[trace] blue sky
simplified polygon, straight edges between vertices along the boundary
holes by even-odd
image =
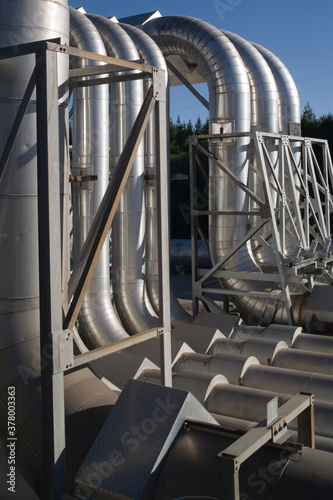
[[[129,0],[114,2],[110,0],[69,0],[69,4],[74,7],[82,6],[87,12],[120,18],[151,11],[159,10],[162,15],[186,15],[199,18],[219,28],[233,32],[250,41],[258,43],[275,53],[287,67],[295,80],[299,92],[302,111],[308,100],[317,117],[333,112],[333,0],[181,0],[143,0],[139,1]],[[195,122],[198,116],[205,121],[208,111],[182,87],[171,90],[171,117],[175,120],[179,113],[181,120]],[[204,83],[198,89],[205,93]]]

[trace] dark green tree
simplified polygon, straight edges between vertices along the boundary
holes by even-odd
[[[196,136],[197,135],[201,135],[203,133],[202,130],[203,130],[202,123],[200,116],[199,116],[195,124],[195,128],[194,128]]]
[[[316,123],[317,120],[315,115],[311,107],[309,102],[307,102],[304,108],[302,115],[302,122],[307,123]]]
[[[327,140],[329,145],[330,151],[332,157],[333,151],[333,114],[331,113],[324,115],[317,119],[308,101],[304,108],[302,115],[301,122],[302,136],[306,137],[310,137],[323,139]]]

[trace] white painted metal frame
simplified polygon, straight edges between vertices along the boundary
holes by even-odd
[[[323,140],[256,132],[250,135],[257,154],[259,170],[258,174],[261,178],[264,192],[262,199],[246,185],[208,149],[202,145],[203,141],[238,137],[245,134],[200,135],[190,137],[191,234],[192,244],[192,283],[194,316],[198,311],[198,301],[201,300],[207,309],[221,311],[220,307],[210,298],[211,293],[230,296],[244,295],[284,301],[290,325],[294,323],[291,304],[289,285],[295,285],[303,292],[312,290],[314,273],[322,282],[329,283],[333,282],[330,219],[333,206],[333,168],[327,141]],[[202,171],[202,167],[196,157],[197,150],[201,151],[225,173],[239,189],[243,190],[253,201],[251,210],[238,213],[245,216],[252,215],[256,217],[255,226],[250,229],[245,237],[209,270],[198,268],[197,246],[199,236],[209,252],[198,218],[212,214],[209,210],[198,210],[197,178],[198,168]],[[223,270],[223,264],[254,236],[275,259],[277,272],[239,272]],[[273,295],[268,292],[247,292],[211,286],[220,278],[275,282],[281,284],[281,292]],[[277,174],[272,164],[266,142],[276,140],[279,154]],[[272,246],[259,233],[270,222]],[[321,148],[322,156],[322,168],[314,149],[315,144]],[[290,239],[295,249],[292,255],[285,254]],[[296,142],[300,146],[301,152],[298,160],[293,147]],[[235,212],[223,211],[224,215],[235,215]],[[206,172],[201,173],[207,179]]]
[[[268,187],[278,193],[278,201],[274,209],[276,218],[279,222],[278,228],[281,250],[286,262],[289,276],[301,276],[308,281],[308,291],[312,289],[312,275],[321,271],[321,281],[331,283],[333,279],[331,270],[333,261],[331,249],[332,238],[331,231],[331,218],[333,206],[333,167],[327,140],[305,138],[296,136],[283,136],[257,132],[255,136],[256,146],[261,162],[261,171],[270,171],[271,179]],[[265,141],[273,138],[278,139],[279,155],[279,176],[275,175],[273,167],[270,161]],[[286,255],[287,244],[288,240],[296,247],[293,255]],[[301,153],[297,160],[293,147],[295,143],[301,148]],[[319,146],[322,158],[320,163],[313,146]],[[288,183],[289,199],[287,195],[286,183]]]

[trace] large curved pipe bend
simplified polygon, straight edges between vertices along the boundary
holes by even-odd
[[[144,148],[142,143],[133,164],[130,177],[119,204],[112,227],[112,282],[115,302],[118,314],[127,332],[131,334],[139,333],[158,326],[159,322],[147,297],[145,279],[145,221],[146,217],[144,191]],[[143,101],[143,85],[141,80],[110,85],[111,111],[110,144],[111,154],[111,169],[115,167]],[[87,15],[99,32],[104,43],[108,55],[127,60],[139,60],[139,54],[129,35],[117,24],[104,17],[95,15]]]
[[[279,122],[280,118],[279,113],[279,95],[275,79],[273,75],[270,67],[263,56],[253,44],[233,33],[223,30],[223,32],[234,45],[239,53],[248,74],[251,92],[251,130],[279,134]],[[257,264],[264,271],[266,267],[270,272],[276,265],[276,261],[269,252],[267,252],[255,237],[251,241],[254,256]],[[257,173],[260,169],[256,152],[251,147],[250,158],[251,164],[254,165],[254,170],[249,172],[249,185],[262,200],[264,196],[262,182],[262,178]],[[275,174],[278,175],[278,149],[275,141],[271,140],[266,143],[267,149],[271,163],[275,170]],[[261,236],[270,244],[272,244],[271,231],[271,225],[267,224],[261,231]],[[295,249],[294,244],[288,244],[286,251],[287,254],[291,254]],[[250,225],[256,225],[259,219],[258,217],[251,217],[249,221]],[[271,193],[273,204],[276,205],[276,194],[273,190]],[[268,178],[274,182],[272,173],[268,170]],[[256,208],[255,203],[250,201],[250,206]]]
[[[149,180],[145,183],[146,215],[146,279],[147,291],[150,302],[153,307],[156,314],[159,314],[159,285],[158,268],[157,215],[156,181]],[[165,70],[165,85],[168,86],[168,72],[165,59],[161,51],[152,38],[140,29],[136,27],[125,24],[120,25],[132,39],[138,51],[142,63],[150,65]],[[155,114],[153,114],[148,125],[145,136],[145,166],[149,179],[156,179],[156,139]],[[171,289],[170,296],[171,320],[172,324],[192,322],[192,318],[181,306]],[[167,121],[165,133],[165,141],[169,136],[169,124]],[[145,80],[145,87],[150,84],[150,80]],[[168,102],[164,104],[168,107]]]
[[[165,57],[172,54],[179,54],[191,59],[198,67],[208,83],[210,108],[209,115],[210,133],[216,132],[216,128],[228,121],[235,132],[250,132],[251,124],[251,112],[250,89],[248,74],[236,48],[224,34],[212,26],[202,21],[184,16],[169,16],[148,21],[143,28],[159,45]],[[244,296],[232,297],[243,318],[250,324],[269,324],[273,322],[288,323],[284,302],[279,301],[271,301],[246,296],[246,291],[264,292],[268,284],[248,282],[229,278],[223,285],[244,292]],[[210,217],[209,228],[210,249],[214,264],[230,251],[247,233],[247,219],[243,216],[215,215]],[[234,211],[248,210],[249,201],[246,195],[233,185],[227,176],[217,167],[211,164],[209,176],[210,210],[216,212],[225,210]],[[211,144],[212,151],[247,185],[249,176],[249,140],[245,138],[236,139],[233,146]],[[250,244],[248,244],[227,261],[226,269],[235,271],[260,272],[254,258]],[[295,295],[295,304],[303,300],[303,296]],[[271,284],[273,291],[277,285]]]
[[[15,388],[16,462],[17,469],[34,491],[40,493],[42,460],[41,423],[42,413],[40,393],[40,368],[43,361],[40,355],[38,252],[36,128],[36,97],[34,94],[24,118],[4,175],[0,184],[0,235],[7,235],[0,242],[0,261],[2,266],[0,285],[0,446],[7,450],[8,424],[8,387]],[[68,440],[67,472],[76,470],[115,401],[114,394],[99,380],[91,374],[80,372],[75,381],[71,375],[65,375],[66,416],[68,424]],[[0,47],[6,47],[11,39],[17,44],[61,37],[63,42],[69,44],[69,16],[67,0],[31,0],[27,2],[0,2]],[[9,59],[0,62],[0,110],[1,131],[9,130],[13,122],[35,64],[34,56],[25,56],[14,61]],[[68,145],[68,102],[64,100],[59,110],[60,118],[59,137],[61,145]],[[59,88],[67,87],[68,75],[68,59],[59,54],[58,61]],[[67,149],[61,146],[60,168],[64,170],[62,176],[68,180]],[[2,133],[0,137],[0,153],[4,148],[7,134]],[[66,188],[62,200],[67,208],[68,191]],[[68,241],[67,225],[63,228],[64,240]],[[49,352],[42,353],[46,358]]]
[[[74,89],[73,96],[73,140],[72,171],[73,175],[96,174],[98,178],[91,187],[88,183],[73,183],[73,255],[75,261],[78,256],[89,229],[91,221],[96,213],[109,181],[109,85],[98,85],[90,87]],[[80,333],[89,347],[101,346],[127,337],[127,333],[120,324],[113,309],[110,296],[109,245],[108,240],[104,245],[79,315]],[[72,46],[99,54],[106,55],[104,44],[94,25],[90,22],[88,18],[74,8],[70,8],[70,42]],[[74,59],[73,63],[80,65],[98,65],[98,62]]]

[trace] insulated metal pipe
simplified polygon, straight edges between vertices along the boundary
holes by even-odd
[[[288,348],[279,350],[272,361],[272,366],[283,368],[290,368],[294,370],[299,370],[308,371],[316,373],[320,373],[333,376],[333,355],[329,353],[320,353],[298,349]]]
[[[217,384],[223,386],[224,384],[228,384],[228,380],[224,375],[205,372],[201,372],[192,370],[185,370],[180,373],[173,373],[172,377],[173,387],[174,388],[191,392],[196,397],[200,403],[204,404],[204,403],[212,390]],[[152,369],[147,369],[142,372],[138,378],[139,380],[159,385],[161,384],[161,375],[160,370]]]
[[[189,370],[218,374],[222,374],[226,377],[230,384],[239,384],[244,374],[250,365],[255,364],[259,365],[260,364],[257,358],[253,356],[248,357],[233,353],[225,352],[223,354],[207,355],[209,354],[190,353],[189,352],[183,354],[173,366],[173,372],[181,372]]]
[[[274,77],[278,91],[279,110],[279,132],[282,134],[291,135],[290,124],[293,123],[300,125],[300,118],[301,114],[299,97],[296,85],[290,73],[286,67],[277,56],[267,49],[256,43],[251,43],[260,53],[264,57],[272,72]]]
[[[251,365],[245,373],[242,382],[245,387],[249,387],[283,393],[296,394],[300,392],[304,392],[314,394],[315,398],[321,400],[331,402],[333,401],[333,377],[329,375],[308,372],[270,366],[257,366]]]
[[[36,90],[31,96],[26,113],[23,118],[0,183],[0,255],[1,269],[0,292],[0,444],[8,451],[8,387],[13,387],[16,399],[15,416],[17,448],[15,465],[35,491],[40,478],[42,447],[40,432],[41,427],[40,376],[39,299],[37,189],[37,138],[36,127],[37,113]],[[68,6],[66,0],[32,0],[28,2],[0,2],[0,48],[60,37],[63,43],[68,43]],[[36,64],[35,54],[0,60],[0,156],[2,156],[5,146]],[[59,109],[59,163],[61,188],[62,224],[67,217],[68,203],[68,57],[59,54],[57,58],[58,65]],[[68,238],[63,238],[63,279],[64,301],[67,301],[68,259]]]
[[[287,344],[285,342],[272,340],[260,339],[250,337],[246,340],[230,339],[218,339],[213,343],[208,352],[208,354],[214,355],[221,353],[233,353],[240,354],[244,356],[253,356],[257,357],[260,363],[266,365],[270,365],[274,359],[278,351],[281,349],[287,348]]]
[[[333,337],[322,335],[303,333],[303,329],[300,327],[284,325],[275,325],[273,324],[267,327],[257,327],[240,324],[234,328],[230,336],[231,339],[245,340],[252,337],[253,338],[263,339],[279,341],[284,341],[290,348],[308,351],[320,352],[333,355]]]
[[[228,359],[221,360],[217,358],[215,364],[208,355],[184,354],[174,366],[173,379],[173,386],[178,389],[191,392],[205,407],[210,413],[258,422],[263,421],[267,415],[267,404],[278,395],[278,405],[282,405],[292,398],[292,393],[282,391],[275,391],[235,385],[228,377]],[[333,435],[332,423],[333,413],[333,402],[316,399],[314,411],[315,425],[315,434],[332,439]],[[155,369],[147,369],[142,372],[138,379],[139,380],[160,385],[160,371]],[[197,364],[191,362],[198,358],[203,359],[205,357],[209,359],[200,371],[199,360]],[[289,424],[290,429],[297,429],[297,419]],[[186,364],[186,357],[190,362]],[[250,364],[255,366],[256,362]]]
[[[245,340],[249,338],[268,339],[266,340],[284,341],[290,348],[297,338],[303,331],[301,327],[298,327],[286,325],[276,325],[272,324],[267,327],[259,327],[251,326],[240,324],[235,327],[231,333],[230,338],[242,340]],[[317,336],[312,335],[313,338]]]
[[[221,354],[212,356],[218,358],[213,363],[210,355],[204,355],[192,353],[184,354],[175,365],[174,369],[181,372],[183,368],[189,367],[211,372],[216,374],[219,373],[227,377],[232,374],[229,380],[230,383],[234,383],[236,373],[239,373],[240,366],[247,369],[242,371],[242,377],[235,382],[244,386],[286,394],[295,394],[301,392],[307,392],[315,395],[316,400],[321,400],[331,402],[333,401],[333,376],[312,371],[304,371],[287,368],[283,368],[272,366],[264,366],[254,362],[244,364],[243,357],[234,355],[234,359],[230,355],[226,349]],[[188,357],[189,363],[185,363]]]
[[[130,177],[120,202],[112,227],[112,283],[116,307],[122,323],[128,333],[135,334],[158,326],[158,321],[146,296],[145,276],[145,216],[144,181],[144,149],[142,143],[132,166]],[[111,125],[110,132],[111,164],[111,172],[115,168],[128,136],[143,102],[143,89],[141,81],[130,81],[124,83],[112,84],[110,89],[111,101]],[[139,55],[129,35],[117,24],[104,17],[95,15],[87,15],[96,27],[105,45],[108,55],[122,59],[135,61],[139,60]]]
[[[227,31],[223,30],[223,32],[235,46],[242,59],[248,74],[251,92],[251,129],[264,132],[279,133],[279,117],[278,94],[276,83],[271,70],[263,56],[251,43],[237,35]],[[254,256],[258,265],[263,269],[267,265],[270,272],[273,265],[276,269],[276,261],[272,255],[265,250],[258,239],[252,238],[252,245]],[[250,170],[249,185],[260,198],[263,199],[263,184],[262,177],[257,173],[261,171],[258,162],[258,156],[255,150],[251,150],[251,163],[254,167],[254,171]],[[278,148],[274,139],[266,141],[266,145],[272,167],[276,174],[279,178]],[[272,229],[270,224],[267,224],[261,232],[261,236],[271,244],[272,242],[271,233]],[[294,252],[294,245],[288,240],[287,254]],[[260,218],[253,216],[250,219],[251,226],[256,225]],[[274,205],[276,205],[276,192],[271,193]],[[269,180],[273,179],[273,174],[269,169],[267,173]],[[250,201],[251,208],[257,208],[256,204]]]
[[[244,499],[249,498],[253,500],[313,500],[319,498],[329,498],[333,489],[332,466],[332,455],[326,452],[305,447],[296,451],[289,447],[269,446],[264,446],[246,460],[241,466],[239,472],[239,489]],[[225,498],[225,484],[221,484],[221,470],[223,466],[216,457],[236,440],[235,436],[227,436],[215,429],[196,426],[190,422],[180,430],[173,444],[160,467],[158,481],[150,496],[151,500],[188,499],[200,498],[205,499]]]
[[[144,23],[143,29],[156,41],[165,56],[176,54],[183,56],[192,62],[205,78],[208,84],[210,106],[209,111],[210,133],[215,133],[227,129],[236,132],[250,132],[250,91],[247,73],[238,53],[229,39],[218,30],[210,25],[201,21],[183,16],[167,16]],[[249,324],[266,325],[275,322],[288,323],[284,302],[274,300],[270,301],[246,296],[249,286],[246,282],[234,279],[227,279],[224,285],[244,292],[244,296],[235,296],[233,299],[242,316]],[[237,242],[247,235],[247,218],[239,215],[212,215],[209,224],[209,235],[211,255],[214,265],[231,250]],[[240,191],[218,167],[211,163],[209,176],[210,208],[211,212],[232,211],[237,212],[248,209],[249,203],[247,195]],[[219,158],[247,185],[248,181],[249,153],[249,138],[236,138],[232,144],[223,142],[210,144],[213,153]],[[255,262],[250,245],[245,245],[228,260],[224,267],[229,270],[255,272],[260,271]],[[251,291],[262,292],[267,288],[267,284],[257,283],[251,285]],[[299,303],[303,303],[305,299],[301,294],[293,297],[295,309],[300,310]],[[277,287],[272,283],[272,291]]]
[[[236,385],[215,384],[205,402],[205,406],[209,412],[251,421],[260,422],[266,419],[267,415],[267,404],[278,395],[278,405],[280,406],[292,398],[290,394],[277,393],[273,391],[263,390],[254,388],[235,386]],[[314,408],[315,429],[315,433],[324,437],[333,438],[332,420],[333,416],[333,403],[325,401],[316,400]],[[297,418],[288,424],[288,428],[297,430]]]
[[[292,345],[293,348],[298,349],[313,351],[333,354],[333,337],[321,335],[316,335],[306,334],[302,333],[296,337]]]
[[[256,48],[249,42],[240,36],[225,30],[222,31],[236,48],[242,60],[247,72],[250,84],[251,96],[251,129],[274,133],[279,133],[279,120],[278,97],[276,82],[268,65],[264,58]]]
[[[73,94],[73,131],[72,176],[97,175],[97,181],[80,183],[75,182],[73,186],[73,256],[75,261],[85,240],[92,220],[96,213],[109,181],[109,90],[108,85],[98,85],[90,87],[75,88]],[[111,305],[110,290],[110,260],[109,243],[107,240],[104,245],[88,290],[84,299],[79,316],[80,332],[89,347],[101,346],[127,337],[127,333],[120,324]],[[104,44],[95,27],[86,16],[70,6],[70,42],[72,46],[99,54],[106,55]],[[100,65],[98,61],[85,60],[73,58],[73,65],[77,67]]]
[[[208,411],[226,416],[260,422],[266,418],[267,414],[267,403],[273,399],[277,394],[271,391],[259,390],[259,389],[229,385],[225,389],[221,386],[217,385],[212,390],[206,400],[205,405]],[[291,398],[289,394],[279,395],[279,407]]]
[[[213,386],[205,402],[205,407],[212,413],[259,422],[263,420],[266,416],[267,403],[278,394],[280,405],[290,398],[288,394],[282,395],[285,389],[281,387],[279,393],[268,390],[264,390],[253,387],[238,387],[237,384],[242,384],[244,375],[251,366],[258,366],[259,362],[256,358],[252,357],[247,358],[243,356],[225,353],[212,356],[208,355],[193,353],[184,353],[174,365],[173,370],[180,373],[191,371],[225,376],[230,384],[226,386],[218,384]],[[316,399],[315,408],[315,432],[320,435],[333,438],[332,422],[333,414],[333,402],[323,401]],[[296,429],[296,421],[289,428]],[[277,355],[285,350],[282,349]],[[191,390],[188,385],[187,389]]]
[[[279,99],[279,122],[280,134],[291,135],[300,135],[301,116],[300,103],[299,97],[296,85],[289,71],[277,56],[267,49],[258,44],[253,43],[253,45],[265,59],[271,70],[275,79],[278,91]],[[297,164],[298,164],[301,152],[301,143],[292,142],[291,147]],[[289,197],[290,189],[290,184],[286,183],[286,193]],[[295,185],[299,185],[299,179],[295,173],[294,178]]]
[[[156,185],[156,124],[155,113],[153,113],[147,127],[144,140],[145,150],[145,176],[146,222],[146,232],[145,236],[146,246],[146,282],[148,298],[156,313],[159,314],[159,282],[158,275],[157,208]],[[119,24],[131,38],[139,54],[141,62],[155,67],[165,71],[165,86],[168,87],[168,71],[165,59],[160,49],[150,36],[138,28],[125,24]],[[173,324],[180,323],[192,322],[192,318],[181,306],[174,295],[171,290],[170,296],[171,300],[171,319]],[[145,92],[152,83],[151,79],[145,79],[144,84]],[[165,132],[165,138],[169,137],[169,122],[167,122],[167,129]]]

